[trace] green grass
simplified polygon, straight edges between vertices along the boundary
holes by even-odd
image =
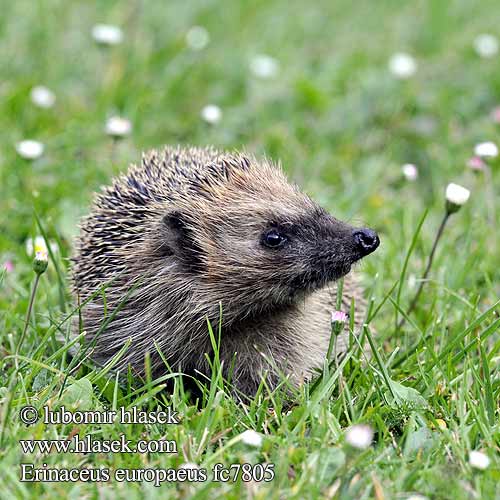
[[[480,59],[472,48],[477,33],[497,33],[500,8],[496,0],[419,1],[251,2],[84,2],[0,0],[0,264],[11,260],[15,270],[0,275],[0,421],[2,426],[0,498],[237,498],[405,498],[417,493],[433,499],[500,498],[500,382],[498,193],[500,189],[500,161],[491,162],[491,182],[465,166],[477,141],[499,141],[499,128],[489,114],[500,101],[498,58]],[[237,405],[225,391],[216,367],[198,405],[187,397],[177,377],[171,394],[160,391],[166,380],[117,384],[113,374],[70,360],[64,341],[73,307],[67,286],[68,260],[79,217],[87,211],[93,192],[132,162],[140,161],[140,151],[166,143],[213,144],[222,148],[243,148],[281,161],[290,175],[336,216],[376,227],[383,244],[360,268],[373,311],[362,341],[376,351],[366,363],[359,349],[315,385],[302,388],[293,408],[285,408],[282,395],[264,396],[247,406]],[[270,483],[166,483],[157,489],[150,483],[19,483],[20,462],[42,467],[175,468],[188,461],[210,469],[214,463],[275,463],[276,478]],[[22,425],[17,414],[23,405],[96,409],[138,406],[152,411],[160,401],[175,408],[182,420],[180,424],[102,425]],[[76,432],[99,439],[176,439],[178,454],[21,454],[19,439],[65,439]],[[394,328],[415,292],[444,210],[444,188],[452,180],[471,189],[471,199],[448,223],[421,300],[402,330]],[[36,213],[49,240],[58,245],[37,292],[34,315],[16,365],[14,355],[23,327],[34,275],[24,241],[40,233]],[[93,43],[89,30],[98,21],[120,25],[125,32],[124,44],[103,51]],[[386,61],[397,51],[408,51],[418,59],[418,71],[412,79],[400,81],[389,74]],[[344,429],[354,423],[368,423],[376,433],[370,449],[356,453],[344,444]],[[279,59],[281,71],[273,80],[258,80],[249,73],[248,62],[255,53],[267,53]],[[103,130],[105,119],[117,113],[133,122],[133,135],[114,146]],[[58,95],[55,108],[40,111],[28,100],[31,86],[45,84]],[[34,163],[20,159],[13,146],[24,137],[44,142],[45,155]],[[199,53],[186,49],[185,32],[196,23],[207,27],[212,41]],[[212,128],[199,119],[200,108],[213,102],[223,110],[222,122]],[[492,461],[486,471],[473,470],[468,462],[470,450],[483,450]],[[245,446],[237,436],[248,428],[265,435],[261,449]],[[406,162],[417,163],[420,173],[417,183],[403,181],[400,168]]]

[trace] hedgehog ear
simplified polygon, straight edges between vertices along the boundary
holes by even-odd
[[[182,213],[178,211],[174,211],[164,216],[163,223],[170,229],[174,231],[183,232],[186,230],[186,224]]]
[[[168,213],[164,216],[162,221],[163,229],[162,234],[163,246],[170,250],[170,254],[176,254],[178,255],[182,253],[182,248],[185,244],[185,241],[190,232],[185,221],[184,216],[181,212],[177,211]]]
[[[165,255],[175,255],[180,258],[186,267],[192,270],[198,270],[202,264],[200,258],[201,254],[201,250],[194,237],[192,227],[186,221],[185,215],[178,211],[174,211],[165,215],[163,219],[163,225],[164,227],[162,247],[169,250]]]

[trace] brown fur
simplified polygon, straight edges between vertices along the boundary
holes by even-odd
[[[222,335],[220,355],[227,372],[237,352],[232,379],[237,391],[247,395],[255,393],[264,372],[272,388],[280,380],[273,365],[297,384],[322,366],[330,337],[330,316],[335,307],[335,279],[348,273],[352,264],[362,256],[352,241],[353,228],[329,215],[296,187],[287,181],[281,169],[269,162],[236,153],[222,153],[212,149],[167,149],[162,152],[152,152],[143,157],[142,165],[133,167],[97,196],[92,212],[83,222],[74,260],[73,289],[82,302],[100,287],[105,286],[105,303],[101,293],[81,309],[88,340],[96,340],[93,356],[97,362],[106,362],[131,338],[131,346],[117,365],[123,371],[130,364],[138,374],[143,374],[145,353],[149,352],[153,372],[160,375],[166,368],[159,349],[172,369],[191,374],[210,372],[204,353],[211,353],[207,319],[216,331],[222,309]],[[358,323],[365,312],[361,294],[351,279],[345,278],[344,299],[347,311],[352,297],[356,299]],[[281,249],[269,248],[261,242],[270,227],[287,236]],[[118,307],[116,317],[108,321]]]

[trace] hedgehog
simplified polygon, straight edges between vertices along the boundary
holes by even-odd
[[[83,219],[72,260],[72,285],[81,307],[77,329],[83,328],[94,361],[101,365],[116,357],[120,358],[113,367],[123,373],[130,369],[139,377],[177,372],[199,380],[209,376],[214,347],[209,326],[220,337],[217,349],[224,376],[238,396],[249,398],[255,395],[263,380],[272,391],[283,381],[295,387],[310,379],[324,364],[331,333],[331,315],[336,303],[336,287],[333,283],[344,276],[342,307],[349,309],[353,298],[356,304],[355,323],[359,326],[365,306],[361,290],[350,272],[352,265],[379,247],[379,238],[374,230],[354,227],[334,217],[288,180],[280,166],[267,159],[259,160],[247,153],[219,151],[213,148],[168,147],[143,154],[140,165],[133,165],[97,195],[90,213]],[[338,353],[346,352],[346,338],[340,335],[336,348]]]

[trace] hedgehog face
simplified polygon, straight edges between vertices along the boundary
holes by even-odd
[[[274,266],[284,269],[282,286],[292,296],[310,292],[323,287],[329,283],[338,279],[349,273],[353,264],[369,253],[375,250],[378,245],[378,238],[373,232],[373,241],[364,248],[359,244],[359,230],[331,216],[318,206],[313,212],[301,217],[283,222],[273,220],[269,221],[261,236],[261,244],[266,250],[268,260],[272,261]]]
[[[175,212],[168,215],[165,219],[173,234],[169,247],[174,249],[174,256],[185,271],[189,271],[194,279],[199,281],[199,290],[209,291],[209,297],[219,297],[225,307],[233,305],[239,312],[245,311],[245,305],[262,310],[294,302],[306,293],[310,293],[347,274],[354,263],[377,248],[379,241],[375,233],[367,229],[356,229],[334,218],[304,195],[300,195],[300,201],[287,207],[280,203],[269,199],[256,201],[255,197],[222,206],[204,216],[192,216]]]
[[[330,215],[296,187],[288,182],[280,169],[266,162],[258,163],[244,158],[220,160],[203,169],[203,173],[193,178],[186,191],[181,192],[169,202],[161,224],[161,230],[154,235],[154,248],[163,248],[171,269],[178,269],[183,277],[189,276],[189,290],[194,296],[194,303],[210,300],[222,303],[226,317],[240,318],[295,302],[317,289],[347,274],[354,263],[377,248],[379,241],[376,233],[367,229],[356,229]]]
[[[255,228],[253,235],[255,241],[251,248],[254,260],[248,255],[249,262],[255,263],[258,267],[252,271],[251,278],[254,283],[257,277],[261,283],[266,283],[267,289],[276,302],[287,301],[323,287],[347,274],[353,264],[376,249],[379,244],[378,236],[370,229],[356,229],[332,216],[313,203],[306,212],[292,215],[288,213],[282,214],[277,211],[270,213],[266,219],[262,220],[260,228]],[[266,275],[262,276],[262,270],[266,270]]]

